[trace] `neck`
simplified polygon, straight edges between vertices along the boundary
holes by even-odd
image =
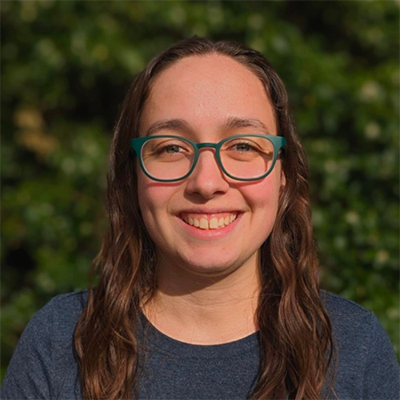
[[[253,333],[257,330],[255,315],[258,302],[259,289],[258,262],[252,262],[248,266],[243,266],[223,277],[207,276],[192,273],[175,265],[158,265],[158,289],[154,297],[143,306],[143,311],[150,322],[161,332],[174,339],[187,343],[208,345],[225,343],[237,340]]]

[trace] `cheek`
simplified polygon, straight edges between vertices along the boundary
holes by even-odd
[[[138,175],[138,183],[137,187],[138,199],[139,208],[143,216],[145,214],[148,206],[151,203],[148,194],[148,186],[146,180],[146,179],[141,172]]]
[[[152,187],[152,183],[147,177],[140,173],[138,177],[138,202],[142,217],[148,233],[152,236],[152,231],[154,231],[157,210],[161,208],[162,202],[162,197],[156,192],[160,192],[154,187]]]
[[[248,187],[246,192],[242,191],[242,192],[251,208],[252,212],[251,227],[255,231],[263,243],[270,234],[272,230],[276,220],[280,195],[281,185],[279,181],[275,179],[268,179],[273,177],[267,177],[265,180],[256,184],[252,188]]]
[[[170,203],[176,190],[173,186],[154,181],[148,178],[142,173],[138,176],[138,201],[140,210],[147,229],[150,231],[156,225],[160,223],[162,219],[167,215]]]
[[[270,175],[265,179],[261,182],[257,183],[253,186],[248,188],[249,190],[246,196],[254,207],[263,209],[264,211],[269,212],[277,209],[278,202],[280,193],[282,186],[280,180],[275,177],[274,175]]]
[[[162,191],[159,190],[159,188],[153,186],[152,182],[142,174],[138,179],[138,197],[139,207],[141,211],[146,227],[149,219],[163,204],[163,200]]]

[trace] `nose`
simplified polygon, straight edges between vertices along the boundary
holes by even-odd
[[[209,199],[226,192],[229,188],[229,184],[224,174],[220,168],[215,157],[214,151],[206,149],[203,149],[200,153],[197,163],[192,173],[187,179],[186,191],[190,194],[200,194],[204,199]]]

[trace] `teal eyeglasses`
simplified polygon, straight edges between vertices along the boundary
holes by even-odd
[[[280,150],[286,146],[286,141],[285,137],[260,134],[241,134],[225,138],[218,143],[196,143],[186,138],[172,135],[164,135],[135,138],[130,141],[130,145],[138,157],[140,166],[145,174],[153,180],[160,182],[176,182],[186,178],[193,172],[199,157],[199,151],[204,148],[211,148],[215,150],[215,156],[219,166],[225,175],[239,181],[252,181],[265,178],[274,168]]]

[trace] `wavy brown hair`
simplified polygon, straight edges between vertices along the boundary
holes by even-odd
[[[258,304],[257,316],[260,338],[260,371],[251,399],[316,399],[321,398],[333,352],[332,328],[319,294],[318,260],[312,234],[311,214],[309,205],[308,170],[306,156],[295,129],[289,110],[287,93],[281,80],[261,53],[232,42],[216,42],[196,37],[180,42],[151,61],[143,72],[139,74],[128,91],[115,129],[111,152],[111,165],[108,177],[108,209],[110,226],[99,254],[94,261],[94,269],[101,274],[97,288],[89,290],[88,303],[75,329],[75,344],[80,370],[81,388],[85,399],[128,399],[137,392],[138,373],[141,367],[138,339],[135,328],[139,323],[141,305],[153,297],[157,288],[154,245],[148,235],[138,208],[136,167],[130,151],[129,141],[139,132],[141,114],[155,77],[171,65],[186,57],[215,53],[228,56],[250,69],[262,82],[274,110],[279,134],[287,139],[287,150],[282,158],[282,166],[286,181],[280,197],[277,217],[272,232],[261,248],[260,274],[262,286]]]

